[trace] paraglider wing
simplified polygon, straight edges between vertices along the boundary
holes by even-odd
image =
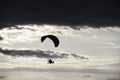
[[[44,35],[46,36],[42,36],[41,41],[41,42],[45,42],[43,41],[47,38],[50,38],[53,42],[56,48],[57,46],[58,48],[59,42],[59,40],[56,36],[52,35]]]

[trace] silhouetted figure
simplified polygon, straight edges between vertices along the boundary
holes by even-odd
[[[51,64],[55,62],[51,59],[49,59],[48,62],[48,64]]]

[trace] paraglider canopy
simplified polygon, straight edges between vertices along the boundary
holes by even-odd
[[[59,39],[55,36],[53,35],[44,35],[46,36],[42,36],[41,41],[42,42],[47,38],[51,39],[53,42],[55,47],[58,47],[59,43]]]

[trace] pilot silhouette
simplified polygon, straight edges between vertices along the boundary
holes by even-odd
[[[51,59],[49,59],[48,62],[48,64],[51,64],[55,62]]]

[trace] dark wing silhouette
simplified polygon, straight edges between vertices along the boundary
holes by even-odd
[[[42,36],[41,41],[42,43],[46,38],[50,38],[53,42],[56,48],[57,46],[58,48],[59,43],[59,40],[56,36],[52,35],[44,35],[46,36]]]

